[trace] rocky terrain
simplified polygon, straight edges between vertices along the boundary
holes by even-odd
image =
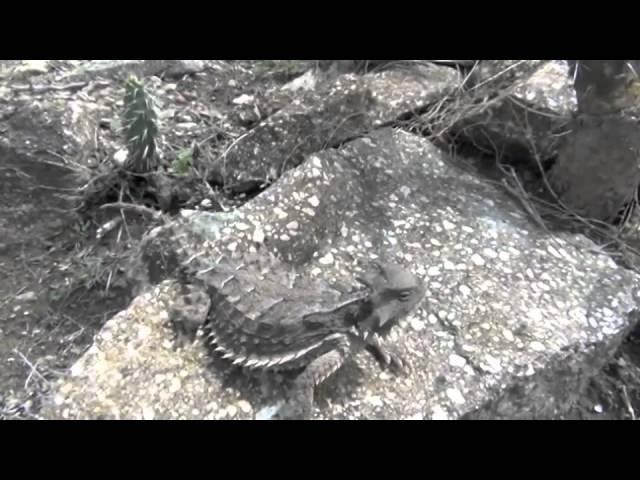
[[[208,355],[201,341],[176,351],[167,313],[177,294],[172,275],[178,262],[198,253],[208,257],[267,249],[298,274],[331,283],[354,285],[362,262],[392,257],[425,280],[428,292],[418,311],[391,337],[414,367],[406,379],[382,370],[365,354],[349,362],[319,389],[314,419],[635,419],[640,407],[639,287],[637,218],[612,232],[617,243],[580,232],[540,213],[533,198],[566,133],[576,100],[564,61],[424,61],[416,62],[190,61],[0,61],[0,197],[4,208],[0,220],[0,417],[7,419],[251,419],[281,399],[287,379],[246,373]],[[161,174],[168,196],[138,185],[88,198],[102,172],[115,170],[126,148],[120,131],[125,80],[134,73],[156,100],[160,137],[158,141]]]

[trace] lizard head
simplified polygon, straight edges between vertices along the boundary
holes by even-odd
[[[359,324],[359,329],[363,332],[375,332],[381,334],[385,334],[404,317],[413,311],[421,301],[425,293],[425,289],[422,281],[408,270],[399,265],[392,263],[373,262],[372,271],[357,279],[370,289],[370,305],[372,309],[372,314],[363,319]]]

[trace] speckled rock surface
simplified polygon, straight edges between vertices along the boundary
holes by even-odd
[[[489,152],[497,151],[513,160],[531,158],[536,154],[542,159],[546,159],[556,154],[563,138],[568,130],[571,113],[576,107],[576,99],[572,84],[572,80],[568,74],[568,65],[563,60],[535,63],[538,68],[528,75],[513,82],[513,89],[510,95],[492,105],[480,114],[465,118],[453,128],[471,143]],[[489,62],[492,68],[481,76],[479,82],[484,81],[500,72],[498,66]],[[502,77],[498,76],[494,82],[500,83]]]
[[[451,68],[432,65],[423,65],[409,69],[393,70],[363,75],[347,74],[339,76],[335,81],[321,82],[312,89],[292,98],[291,102],[269,117],[238,140],[212,167],[212,179],[233,191],[242,192],[248,191],[264,183],[277,179],[283,172],[300,164],[306,155],[330,147],[336,146],[368,131],[394,121],[404,114],[436,101],[458,86],[459,74]]]
[[[278,254],[301,274],[352,283],[357,261],[392,256],[426,279],[428,293],[422,306],[393,337],[413,365],[413,374],[405,379],[379,370],[374,360],[363,353],[345,365],[319,390],[314,416],[319,419],[454,419],[463,417],[546,418],[559,415],[592,374],[601,368],[635,320],[630,312],[637,308],[639,279],[599,253],[584,238],[565,234],[554,236],[531,225],[506,197],[487,184],[445,163],[441,153],[425,140],[403,132],[384,129],[337,149],[311,155],[303,165],[287,173],[276,185],[232,214],[217,216],[195,214],[186,217],[183,236],[165,244],[167,257],[203,253],[212,255],[262,247]],[[222,360],[208,361],[201,341],[184,351],[172,351],[166,308],[176,294],[170,280],[136,298],[132,305],[109,321],[92,346],[53,390],[50,403],[42,412],[46,418],[252,418],[257,411],[282,399],[282,384],[268,376],[247,376]],[[209,232],[210,241],[197,245],[189,231]]]
[[[0,146],[19,154],[38,156],[60,162],[60,156],[71,156],[86,148],[93,139],[95,127],[101,115],[107,110],[98,104],[76,99],[72,90],[37,95],[30,91],[15,90],[7,93],[4,97],[7,103],[0,106]]]

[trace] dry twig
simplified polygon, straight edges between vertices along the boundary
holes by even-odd
[[[21,359],[31,370],[29,375],[25,382],[25,389],[27,389],[31,379],[34,374],[41,379],[44,383],[48,385],[49,383],[43,375],[38,372],[36,366],[31,363],[23,354],[16,349],[13,349],[14,353],[18,355]]]
[[[622,388],[623,395],[626,407],[630,414],[632,420],[636,420],[636,417],[635,412],[630,402],[626,386],[623,385]]]

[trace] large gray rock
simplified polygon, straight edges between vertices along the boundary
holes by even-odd
[[[488,61],[482,63],[476,76],[476,84],[479,92],[488,92],[492,95],[502,91],[507,93],[493,100],[484,107],[472,107],[472,114],[462,116],[453,126],[453,131],[463,140],[492,155],[503,155],[512,162],[528,160],[537,156],[542,160],[548,159],[556,155],[568,131],[572,112],[576,107],[576,97],[568,71],[568,65],[563,61],[552,61],[546,62],[536,61],[526,62]],[[460,111],[455,111],[453,115],[459,115]]]
[[[418,66],[363,75],[349,74],[339,76],[335,81],[315,82],[310,89],[300,89],[300,95],[293,95],[290,91],[277,95],[279,104],[283,99],[292,100],[231,144],[211,167],[211,176],[214,181],[235,192],[246,192],[276,180],[284,172],[299,165],[308,154],[336,146],[371,130],[398,120],[401,116],[429,105],[439,100],[458,86],[460,78],[459,73],[450,68],[432,65]]]
[[[80,168],[85,167],[95,146],[95,132],[100,116],[106,112],[100,104],[76,99],[72,92],[66,90],[35,93],[30,89],[24,90],[0,84],[0,145],[0,202],[3,207],[3,213],[0,217],[1,243],[17,246],[39,239],[48,238],[68,219],[73,203],[69,200],[74,188],[80,189],[86,180],[76,173]]]
[[[181,235],[168,237],[162,250],[163,258],[184,258],[198,252],[211,256],[268,247],[302,274],[351,284],[362,260],[393,257],[426,279],[428,291],[423,305],[394,336],[413,365],[414,374],[404,379],[379,370],[374,361],[363,353],[334,375],[319,392],[314,416],[326,419],[455,419],[465,415],[514,418],[547,418],[560,415],[605,362],[634,323],[640,283],[637,275],[621,268],[580,235],[552,234],[533,226],[501,191],[446,163],[442,153],[424,139],[397,130],[383,129],[340,148],[312,155],[298,168],[290,171],[270,189],[230,215],[188,215],[179,228]],[[270,377],[246,376],[221,360],[209,365],[201,342],[184,351],[173,351],[166,310],[177,291],[169,280],[139,296],[129,307],[108,322],[89,350],[59,382],[42,414],[47,418],[252,418],[256,411],[279,400],[283,392]],[[157,269],[159,258],[146,254],[139,257],[148,271]]]

